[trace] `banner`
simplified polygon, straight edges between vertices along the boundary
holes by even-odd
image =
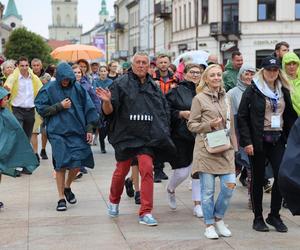
[[[94,46],[100,49],[104,54],[105,56],[106,54],[106,46],[105,35],[98,35],[94,36],[93,42]],[[105,61],[105,57],[104,56],[101,60],[101,61]]]

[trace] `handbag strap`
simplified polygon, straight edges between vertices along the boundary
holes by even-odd
[[[230,101],[228,96],[226,94],[225,98],[225,102],[227,107],[226,122],[226,128],[229,132],[230,130],[230,119],[231,121],[230,113],[230,109],[231,109],[230,105]]]

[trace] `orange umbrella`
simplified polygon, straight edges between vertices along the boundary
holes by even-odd
[[[99,49],[94,46],[78,44],[73,44],[71,45],[67,45],[60,47],[57,48],[51,52],[51,56],[55,59],[63,60],[72,62],[76,61],[80,59],[84,59],[88,60],[102,58],[104,57],[104,53]]]

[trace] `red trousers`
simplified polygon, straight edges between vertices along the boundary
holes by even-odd
[[[137,155],[139,170],[141,177],[141,187],[140,191],[141,197],[141,205],[139,215],[142,216],[148,213],[151,213],[153,206],[153,162],[152,157],[146,154],[140,154],[142,155]],[[109,199],[111,203],[116,204],[120,204],[121,197],[124,187],[125,179],[130,169],[132,158],[125,161],[117,162],[115,170],[113,174],[112,179]]]

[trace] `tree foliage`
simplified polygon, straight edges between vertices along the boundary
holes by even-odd
[[[44,64],[49,64],[54,62],[50,55],[51,49],[41,36],[35,33],[29,31],[25,28],[18,28],[13,31],[10,36],[8,41],[5,46],[4,54],[8,59],[12,59],[17,60],[21,56],[26,56],[30,61],[34,58],[40,58]]]

